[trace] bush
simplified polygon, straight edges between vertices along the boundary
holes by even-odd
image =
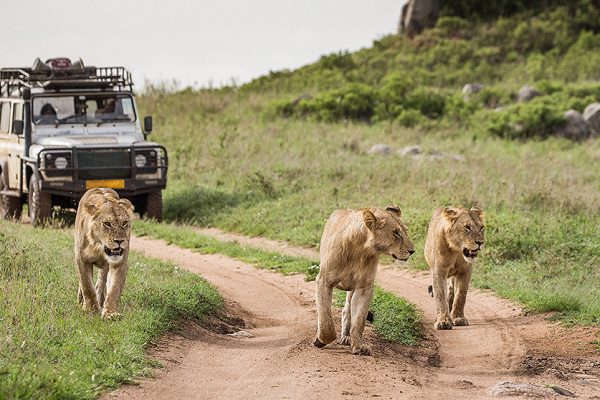
[[[375,90],[371,86],[360,84],[347,84],[341,88],[324,92],[318,95],[313,99],[301,101],[298,105],[301,115],[313,114],[318,120],[329,122],[338,121],[344,119],[369,121],[373,115],[374,111],[376,96]]]
[[[423,120],[423,116],[419,111],[412,109],[402,110],[396,119],[398,123],[402,126],[407,127],[412,127],[417,125]]]
[[[409,94],[404,102],[405,108],[415,109],[419,110],[424,115],[430,118],[438,118],[443,115],[446,104],[446,97],[433,89],[423,88],[418,88]]]
[[[527,103],[520,103],[506,108],[505,110],[493,113],[488,126],[488,131],[492,134],[503,138],[512,139],[545,138],[549,136],[558,128],[564,125],[565,121],[563,115],[566,110],[562,107],[540,98]]]

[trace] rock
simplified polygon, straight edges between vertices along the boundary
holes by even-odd
[[[534,98],[542,95],[542,93],[533,87],[529,85],[525,85],[520,89],[518,93],[518,97],[517,97],[519,102],[527,102],[533,99]]]
[[[564,116],[567,122],[562,128],[559,129],[554,133],[558,136],[573,140],[581,140],[585,139],[589,137],[591,132],[590,131],[588,124],[582,115],[582,114],[575,110],[572,109],[565,112]],[[600,118],[600,113],[598,115]]]
[[[462,94],[463,94],[465,98],[469,98],[470,95],[476,94],[480,92],[484,87],[484,85],[479,83],[468,83],[463,86],[462,90]]]
[[[391,147],[385,144],[375,144],[367,151],[367,155],[368,154],[374,155],[373,154],[387,155],[391,154],[392,150]]]
[[[432,27],[436,24],[440,9],[440,0],[409,0],[403,5],[399,26],[399,33],[412,37],[419,33],[426,28]]]
[[[505,382],[500,382],[494,386],[489,390],[489,394],[494,397],[515,396],[552,397],[562,395],[561,391],[567,392],[574,396],[572,393],[556,386],[550,388],[542,386],[524,383],[518,383],[503,381]]]
[[[583,118],[594,135],[600,135],[600,103],[593,103],[588,105],[585,109],[583,114]]]
[[[230,334],[227,335],[229,336],[237,338],[252,338],[255,336],[251,333],[246,331],[241,330]]]
[[[557,369],[553,368],[548,368],[550,369],[546,369],[544,373],[549,376],[550,376],[563,380],[568,380],[568,375],[561,371]]]
[[[402,156],[413,155],[417,155],[422,153],[421,147],[417,145],[413,145],[411,146],[407,146],[403,148],[398,150],[397,153]]]
[[[561,387],[555,385],[551,385],[550,388],[552,388],[554,391],[563,396],[572,397],[576,397],[574,393],[568,390]]]

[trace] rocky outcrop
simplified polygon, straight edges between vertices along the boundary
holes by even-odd
[[[412,37],[426,28],[432,27],[436,24],[440,9],[440,0],[409,0],[403,5],[399,28],[399,33]]]
[[[593,103],[588,105],[585,109],[583,114],[583,118],[591,130],[594,135],[600,135],[600,103]]]
[[[582,114],[575,110],[568,110],[564,115],[566,123],[563,127],[556,131],[556,135],[569,139],[579,141],[588,138],[590,135],[590,130]]]
[[[519,102],[527,102],[533,99],[534,98],[542,95],[542,93],[533,87],[529,85],[525,85],[519,90],[518,95],[517,97]]]

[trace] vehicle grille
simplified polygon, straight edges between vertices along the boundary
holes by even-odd
[[[131,157],[129,149],[125,150],[102,150],[97,149],[93,150],[79,150],[77,154],[79,169],[79,179],[125,179],[131,177]]]

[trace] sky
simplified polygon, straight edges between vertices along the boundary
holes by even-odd
[[[161,82],[176,80],[183,86],[219,86],[235,82],[239,84],[273,71],[287,68],[292,69],[318,60],[321,55],[342,50],[355,50],[372,45],[373,40],[396,31],[403,0],[377,0],[373,1],[345,0],[269,0],[255,1],[231,0],[163,1],[151,0],[57,0],[0,0],[0,66],[31,66],[36,56],[44,60],[51,57],[64,56],[74,59],[81,57],[87,65],[104,66],[122,65],[131,71],[138,88],[146,81]]]

